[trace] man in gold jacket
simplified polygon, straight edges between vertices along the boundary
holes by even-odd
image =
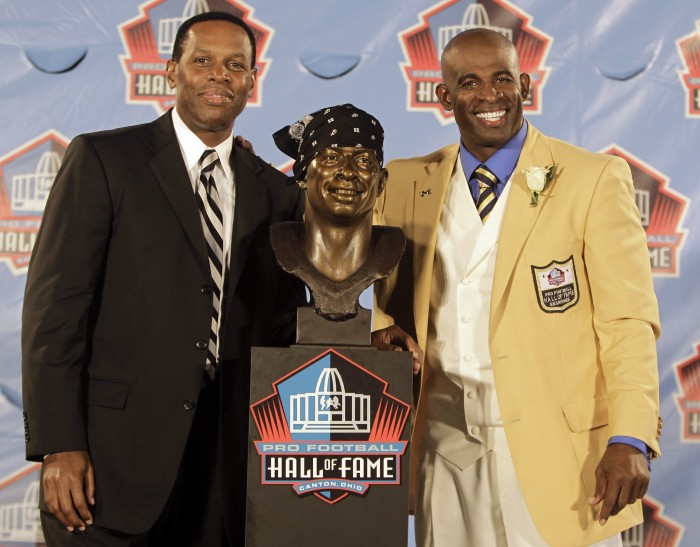
[[[557,545],[620,545],[620,532],[642,521],[641,501],[649,482],[649,460],[658,455],[660,427],[655,342],[660,330],[645,235],[634,200],[630,169],[623,159],[589,152],[544,135],[523,119],[522,104],[529,91],[529,75],[520,73],[515,47],[501,35],[481,28],[460,33],[446,47],[441,59],[443,80],[436,91],[443,108],[454,113],[462,141],[423,157],[390,162],[387,190],[377,203],[375,222],[403,227],[409,243],[395,275],[375,286],[375,329],[396,324],[409,331],[426,351],[413,434],[411,461],[418,546]]]

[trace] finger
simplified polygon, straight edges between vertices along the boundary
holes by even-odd
[[[614,480],[608,479],[608,482],[606,492],[601,509],[599,517],[599,524],[604,525],[610,516],[619,513],[619,508],[615,511],[616,507],[618,507],[618,502],[620,495],[620,485]]]
[[[401,348],[393,344],[384,341],[376,340],[373,342],[373,346],[379,350],[384,351],[400,351]]]
[[[56,514],[60,509],[57,492],[53,482],[47,479],[45,474],[43,483],[44,489],[43,495],[44,497],[44,501],[50,513]]]
[[[59,492],[59,506],[58,511],[54,513],[60,522],[71,532],[76,528],[79,528],[85,524],[83,522],[79,517],[75,510],[72,493],[70,488],[62,488]]]
[[[79,496],[74,500],[74,504],[78,513],[87,526],[92,524],[92,514],[87,504],[94,505],[94,478],[91,465],[85,472],[82,488],[78,492]]]
[[[648,489],[649,481],[648,479],[644,481],[643,481],[637,493],[637,499],[643,499],[646,494],[646,493]]]
[[[70,531],[74,531],[69,518],[64,512],[62,498],[66,498],[66,494],[62,493],[62,485],[53,473],[47,471],[44,475],[44,500],[48,510]]]
[[[617,499],[617,501],[614,505],[611,511],[611,515],[617,515],[628,503],[632,503],[637,500],[635,495],[632,499],[632,488],[633,486],[631,482],[625,479],[620,486],[620,490]]]
[[[596,505],[601,502],[604,498],[606,493],[607,487],[607,479],[604,473],[598,468],[595,473],[596,479],[596,484],[594,496],[589,499],[589,505],[592,507]]]
[[[632,504],[638,500],[643,498],[646,492],[648,484],[648,481],[643,478],[637,477],[632,485],[627,503]]]
[[[90,463],[85,477],[85,494],[89,504],[94,506],[95,502],[95,488],[94,469]]]
[[[92,522],[92,516],[88,507],[87,500],[85,494],[84,485],[81,486],[70,491],[73,499],[73,505],[78,521],[75,526],[82,531],[84,530],[89,521]]]

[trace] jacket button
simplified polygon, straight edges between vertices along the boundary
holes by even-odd
[[[206,284],[205,284],[201,286],[201,293],[205,295],[208,295],[212,293],[212,288],[210,285]]]
[[[201,340],[197,340],[195,345],[197,349],[202,350],[203,350],[207,349],[208,345],[208,342],[204,340],[200,339]]]
[[[195,402],[192,400],[186,400],[183,402],[183,406],[185,410],[191,410],[195,408]]]

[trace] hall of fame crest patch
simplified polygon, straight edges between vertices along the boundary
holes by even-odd
[[[579,299],[579,291],[574,262],[573,255],[563,262],[553,260],[545,266],[531,266],[538,302],[541,309],[548,313],[560,313],[575,305]]]

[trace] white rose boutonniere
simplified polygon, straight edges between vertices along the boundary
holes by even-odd
[[[547,188],[549,184],[554,178],[556,169],[558,165],[555,163],[545,167],[532,167],[521,170],[525,175],[528,188],[530,191],[530,206],[534,207],[538,205],[539,198]]]

